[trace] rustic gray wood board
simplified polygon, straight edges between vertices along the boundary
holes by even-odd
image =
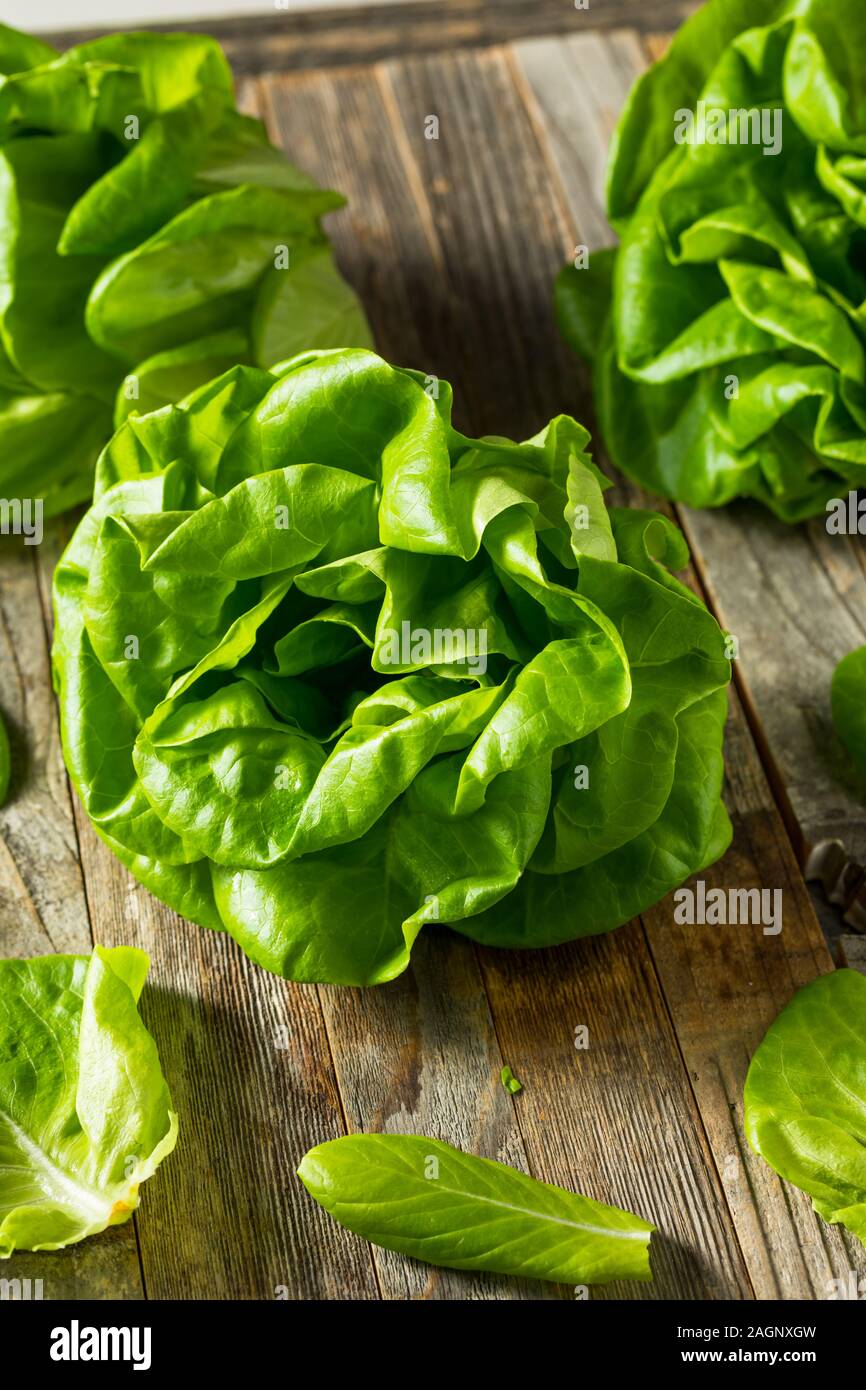
[[[793,989],[832,965],[742,707],[734,694],[727,757],[735,841],[729,856],[705,876],[710,884],[784,887],[785,930],[772,940],[755,928],[676,928],[669,901],[609,936],[537,953],[482,950],[448,931],[431,931],[402,979],[372,992],[285,984],[252,966],[228,939],[185,925],[138,887],[98,841],[65,785],[47,683],[48,584],[65,527],[55,526],[36,556],[16,542],[0,541],[0,708],[11,716],[16,764],[15,796],[0,814],[0,936],[5,954],[86,948],[90,940],[141,944],[153,959],[152,983],[143,1000],[181,1116],[181,1144],[146,1189],[136,1222],[61,1255],[16,1257],[8,1273],[46,1279],[46,1296],[194,1298],[526,1298],[572,1296],[572,1290],[433,1269],[375,1250],[339,1229],[311,1202],[293,1174],[307,1146],[348,1130],[425,1132],[638,1212],[657,1223],[653,1285],[612,1285],[593,1298],[827,1298],[831,1279],[866,1269],[863,1251],[815,1218],[807,1202],[745,1151],[740,1109],[747,1057]],[[243,92],[297,162],[349,195],[349,207],[330,221],[342,268],[364,297],[382,352],[453,381],[458,425],[526,437],[562,408],[590,421],[586,381],[556,337],[550,305],[551,278],[572,246],[606,233],[598,192],[603,146],[642,52],[635,32],[538,40],[253,80]],[[514,1098],[498,1082],[505,1061],[525,1084]],[[440,139],[423,137],[428,114],[440,117]],[[619,486],[617,501],[647,502],[637,490]],[[589,1028],[589,1048],[574,1047],[578,1026]],[[693,585],[710,572],[700,552]]]

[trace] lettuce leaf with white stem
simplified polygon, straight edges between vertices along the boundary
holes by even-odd
[[[176,1145],[177,1122],[154,1044],[136,1009],[148,968],[148,956],[134,948],[95,948],[91,956],[52,955],[30,960],[0,960],[0,1258],[17,1250],[59,1249],[127,1220],[139,1203],[139,1188]]]
[[[470,1155],[440,1141],[417,1135],[359,1134],[325,1142],[306,1153],[297,1172],[310,1194],[340,1224],[378,1246],[437,1265],[466,1270],[481,1270],[571,1284],[605,1283],[618,1279],[650,1280],[649,1249],[653,1225],[627,1212],[536,1180],[507,1165]]]
[[[606,507],[606,481],[585,452],[587,433],[563,416],[530,440],[469,439],[451,424],[451,389],[359,349],[308,352],[271,371],[236,367],[180,403],[126,421],[100,458],[94,500],[56,571],[54,669],[67,767],[95,828],[138,879],[178,912],[203,926],[227,929],[255,962],[289,979],[360,985],[385,982],[405,970],[419,930],[445,924],[492,945],[542,946],[618,927],[723,853],[731,834],[721,797],[728,663],[722,631],[701,602],[670,573],[689,559],[682,533],[655,513]]]
[[[337,270],[320,218],[345,202],[339,194],[319,188],[269,144],[262,124],[236,111],[231,74],[218,43],[204,35],[127,33],[85,42],[59,55],[47,45],[0,24],[0,495],[42,497],[48,516],[90,496],[95,462],[113,427],[129,415],[179,399],[235,362],[267,364],[310,346],[367,345],[372,339],[361,308]]]
[[[750,1145],[781,1177],[808,1193],[818,1214],[827,1222],[842,1224],[866,1246],[866,978],[854,970],[842,969],[823,975],[799,991],[774,1021],[751,1061],[745,1087],[745,1126]]]
[[[788,523],[823,512],[829,500],[866,483],[866,109],[861,88],[866,51],[866,7],[858,0],[711,0],[678,31],[667,53],[634,84],[611,145],[607,179],[608,215],[621,240],[617,251],[590,252],[589,268],[566,267],[556,285],[557,316],[564,338],[591,364],[601,435],[614,464],[651,491],[699,507],[721,506],[736,497],[755,498]],[[691,136],[684,125],[690,112],[695,122]],[[723,141],[710,123],[720,119]]]

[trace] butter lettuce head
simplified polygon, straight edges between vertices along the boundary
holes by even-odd
[[[18,1250],[57,1250],[127,1220],[139,1203],[139,1188],[176,1145],[177,1123],[154,1043],[141,1021],[137,1005],[149,964],[145,954],[130,948],[96,948],[90,957],[58,955],[28,960],[0,960],[0,1259]]]
[[[751,1146],[780,1176],[809,1194],[815,1209],[827,1222],[842,1224],[866,1246],[866,979],[856,971],[844,969],[822,976],[798,992],[773,1023],[750,1063],[745,1089],[745,1128]]]
[[[721,802],[723,728],[730,667],[720,629],[700,601],[670,574],[689,554],[681,533],[656,513],[605,507],[606,480],[586,456],[587,431],[561,416],[528,442],[468,438],[453,427],[448,384],[389,364],[367,350],[308,352],[269,372],[240,365],[179,404],[127,420],[100,457],[94,500],[56,571],[54,669],[67,767],[96,829],[138,879],[186,918],[230,932],[254,961],[287,978],[361,985],[386,981],[404,970],[422,926],[447,923],[479,941],[502,946],[544,946],[617,927],[720,855],[731,833]]]
[[[822,511],[829,499],[866,483],[866,111],[862,76],[866,62],[866,8],[856,0],[712,0],[679,31],[667,55],[635,83],[612,142],[607,180],[608,215],[621,238],[620,249],[591,255],[589,269],[566,268],[558,278],[557,313],[564,336],[591,365],[601,432],[612,458],[626,473],[659,494],[701,507],[722,505],[739,496],[755,498],[790,523]],[[687,110],[710,120],[723,111],[725,143],[676,141],[685,132]]]
[[[344,203],[340,195],[320,189],[269,145],[262,124],[237,112],[229,67],[216,41],[202,35],[129,33],[82,43],[60,56],[44,43],[0,25],[0,496],[43,496],[47,515],[90,497],[94,463],[113,428],[128,414],[173,402],[235,362],[270,363],[306,347],[370,343],[369,330],[354,295],[340,279],[320,223],[321,216]]]

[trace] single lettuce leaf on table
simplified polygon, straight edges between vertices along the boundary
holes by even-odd
[[[560,272],[555,295],[560,330],[577,353],[592,363],[594,393],[602,436],[612,460],[631,477],[658,494],[701,507],[722,505],[739,496],[755,498],[790,523],[823,511],[830,499],[866,483],[866,116],[861,87],[866,54],[866,8],[855,0],[711,0],[676,34],[668,53],[633,86],[612,142],[607,175],[608,215],[621,240],[617,250],[591,253],[586,270],[571,266]],[[759,141],[676,143],[684,111],[696,112],[703,109],[769,122]],[[781,146],[773,155],[774,124],[779,111]]]
[[[90,497],[94,464],[113,427],[128,415],[173,402],[237,362],[267,365],[307,347],[370,344],[370,331],[356,297],[337,271],[320,218],[343,204],[341,195],[319,188],[269,144],[262,124],[237,112],[230,71],[218,43],[204,35],[128,33],[85,42],[60,55],[45,44],[0,25],[0,494],[43,497],[47,515]]]
[[[0,1257],[8,1257],[16,1250],[56,1250],[126,1221],[139,1203],[139,1188],[175,1146],[178,1126],[155,1047],[138,1014],[137,1004],[148,969],[147,955],[133,948],[95,949],[90,957],[60,955],[0,962]]]
[[[377,1245],[432,1264],[466,1270],[480,1270],[564,1283],[595,1284],[620,1279],[651,1280],[649,1249],[653,1225],[627,1212],[536,1180],[507,1165],[470,1155],[440,1141],[417,1135],[358,1134],[323,1143],[307,1152],[297,1172],[308,1191],[340,1224]]]
[[[800,990],[772,1024],[750,1063],[745,1088],[745,1126],[750,1145],[781,1177],[808,1193],[818,1214],[828,1222],[842,1224],[866,1246],[866,978],[851,969],[841,969],[821,977]]]
[[[866,780],[866,645],[847,654],[836,666],[831,683],[831,709],[834,726],[862,779]]]
[[[501,1083],[506,1091],[510,1094],[517,1094],[523,1089],[522,1084],[514,1075],[509,1065],[506,1065],[501,1068],[500,1079]]]
[[[606,481],[585,452],[586,430],[560,416],[529,442],[467,438],[451,422],[451,389],[359,349],[304,353],[270,372],[239,366],[176,405],[126,421],[100,458],[94,500],[56,571],[54,669],[67,767],[96,830],[143,884],[182,915],[204,926],[227,929],[257,963],[289,979],[361,985],[385,982],[404,970],[421,927],[448,923],[477,940],[500,946],[545,946],[618,927],[722,854],[731,835],[720,794],[729,661],[716,620],[670,572],[689,558],[681,532],[655,513],[606,507]]]

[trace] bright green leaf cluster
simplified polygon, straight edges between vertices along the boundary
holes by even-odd
[[[55,955],[35,959],[0,961],[0,1258],[16,1250],[59,1249],[127,1220],[139,1203],[139,1188],[176,1145],[177,1123],[154,1043],[141,1021],[137,1006],[149,963],[143,952],[126,947],[96,950],[90,957]]]
[[[797,993],[772,1024],[750,1063],[744,1094],[746,1134],[752,1147],[780,1176],[808,1193],[817,1212],[828,1222],[844,1224],[866,1246],[866,979],[856,971],[843,969],[818,978]]]
[[[417,1135],[357,1134],[322,1143],[305,1154],[298,1173],[309,1193],[342,1225],[380,1246],[440,1266],[488,1271],[571,1284],[605,1283],[617,1279],[650,1280],[649,1249],[653,1226],[632,1214],[536,1180],[507,1165],[469,1155],[440,1141]]]
[[[655,513],[604,506],[605,480],[584,453],[587,432],[564,416],[526,443],[464,437],[450,424],[451,389],[360,349],[305,353],[272,372],[236,367],[177,406],[127,420],[100,458],[94,502],[56,570],[54,665],[67,767],[96,829],[139,879],[179,913],[203,925],[227,928],[256,962],[287,978],[353,984],[380,983],[402,972],[424,923],[449,923],[478,940],[504,946],[543,946],[617,927],[722,854],[731,832],[720,798],[728,658],[716,620],[665,566],[683,566],[688,554],[681,532]]]
[[[46,515],[90,497],[94,462],[113,429],[132,410],[148,410],[180,398],[235,362],[269,364],[310,346],[367,345],[371,339],[361,308],[338,274],[319,218],[344,202],[340,195],[319,189],[269,145],[262,124],[236,112],[230,70],[218,45],[209,36],[123,33],[78,45],[59,57],[48,45],[0,25],[0,495],[44,496]]]
[[[619,251],[591,254],[589,269],[568,267],[557,283],[557,312],[563,334],[593,365],[594,389],[603,437],[614,462],[651,491],[697,506],[717,506],[739,496],[756,498],[788,522],[821,512],[831,497],[866,483],[866,114],[861,82],[866,60],[866,7],[858,0],[712,0],[679,30],[666,56],[635,83],[613,141],[607,183],[609,217],[622,238]],[[696,121],[690,134],[685,112]]]

